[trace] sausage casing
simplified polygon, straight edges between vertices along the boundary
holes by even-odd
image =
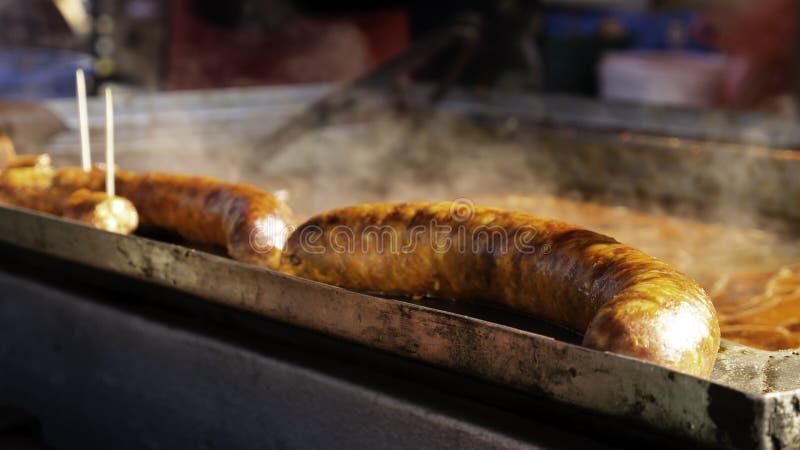
[[[289,208],[269,193],[248,185],[223,182],[213,178],[157,173],[138,174],[122,171],[117,178],[119,192],[134,203],[140,211],[144,222],[175,231],[187,240],[226,246],[230,256],[236,260],[269,268],[276,268],[292,221]]]
[[[0,203],[52,214],[78,221],[108,231],[126,234],[133,232],[138,227],[138,214],[132,203],[122,197],[109,197],[103,192],[97,192],[86,189],[71,189],[52,185],[54,171],[48,167],[34,166],[25,166],[17,168],[11,168],[0,173]]]
[[[711,372],[719,345],[720,334],[715,309],[704,291],[694,282],[665,263],[603,235],[558,221],[491,208],[470,208],[465,215],[456,203],[369,204],[340,209],[316,216],[297,228],[288,239],[281,264],[281,271],[358,291],[407,296],[424,296],[490,302],[521,312],[540,317],[584,333],[584,346],[626,355],[692,374],[707,376]]]
[[[138,211],[142,223],[175,232],[183,238],[193,242],[226,246],[230,256],[236,260],[273,269],[279,265],[281,251],[292,223],[292,214],[287,206],[269,193],[248,185],[224,182],[213,178],[162,173],[140,173],[118,170],[115,177],[117,193],[131,201]],[[54,185],[72,189],[83,187],[95,190],[104,190],[105,172],[100,168],[87,173],[77,168],[65,168],[57,170]]]

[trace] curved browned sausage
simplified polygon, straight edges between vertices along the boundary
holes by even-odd
[[[172,231],[189,241],[225,246],[233,259],[268,268],[277,268],[280,260],[280,254],[292,223],[292,214],[287,206],[269,193],[248,185],[224,182],[213,178],[160,173],[138,173],[126,171],[116,171],[116,192],[131,201],[139,212],[142,223]],[[65,168],[57,170],[53,185],[71,189],[82,187],[101,191],[105,184],[105,171],[99,168],[87,173],[78,168]]]
[[[283,254],[281,270],[291,274],[359,291],[408,296],[415,295],[490,302],[546,319],[584,333],[584,346],[634,357],[691,374],[706,376],[711,372],[719,345],[720,333],[715,309],[704,291],[694,282],[665,263],[603,235],[558,221],[491,208],[475,208],[459,212],[460,204],[444,203],[369,204],[335,210],[310,219],[291,234]]]

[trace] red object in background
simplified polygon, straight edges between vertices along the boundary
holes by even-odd
[[[167,89],[196,89],[217,87],[338,81],[349,80],[360,75],[407,48],[409,41],[407,13],[397,10],[371,12],[332,17],[294,17],[267,33],[230,29],[207,23],[193,14],[187,0],[173,1],[171,38],[169,48],[167,82]]]
[[[726,53],[732,56],[723,86],[725,105],[736,107],[757,107],[768,108],[776,97],[791,91],[793,72],[793,56],[797,25],[796,0],[765,0],[750,3],[733,13],[720,13],[715,18],[720,24],[720,31],[717,46]]]

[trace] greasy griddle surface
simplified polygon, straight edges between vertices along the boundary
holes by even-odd
[[[528,193],[561,192],[554,182],[565,175],[554,155],[566,155],[549,140],[508,129],[480,126],[439,113],[420,120],[380,110],[370,116],[369,125],[357,123],[324,127],[309,131],[276,151],[265,151],[242,139],[239,128],[226,129],[229,148],[204,143],[208,137],[192,126],[181,130],[196,138],[191,145],[176,145],[176,139],[166,139],[160,147],[135,141],[120,143],[117,162],[126,169],[144,171],[158,170],[212,176],[231,181],[247,182],[270,191],[283,190],[300,220],[333,208],[368,202],[469,199],[477,205],[516,209],[542,216],[564,220],[606,234],[664,260],[696,279],[710,294],[718,310],[724,338],[769,350],[800,347],[800,272],[800,240],[755,226],[732,226],[706,221],[685,219],[650,208],[647,212],[611,204],[632,204],[637,195],[630,179],[606,174],[601,168],[594,171],[595,183],[616,187],[610,202],[596,203],[562,196],[532,195]],[[715,199],[713,209],[748,213],[736,196]],[[52,155],[57,165],[76,165],[78,147]],[[647,178],[648,183],[682,185],[674,173],[664,172],[658,180]],[[575,159],[570,164],[594,167],[598,162]],[[730,164],[722,164],[706,170],[725,168],[722,178],[729,178]],[[685,185],[686,190],[703,193],[703,186]],[[633,171],[640,167],[627,160],[615,161],[630,164]],[[603,148],[597,157],[610,158]],[[745,183],[747,177],[739,173],[739,180]],[[138,130],[127,136],[143,136]]]
[[[509,196],[477,198],[475,203],[523,211],[542,216],[555,217],[606,234],[664,260],[696,279],[708,292],[718,310],[723,337],[754,347],[770,350],[800,348],[800,245],[800,241],[772,232],[759,229],[726,225],[676,217],[657,212],[645,213],[621,206],[614,206],[554,196]]]

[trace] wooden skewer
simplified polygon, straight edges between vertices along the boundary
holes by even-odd
[[[115,171],[114,148],[114,128],[113,105],[113,99],[110,87],[105,87],[105,109],[106,131],[106,192],[109,197],[115,196]]]
[[[79,117],[79,125],[81,148],[82,169],[86,172],[91,171],[91,157],[89,135],[85,77],[82,69],[76,70],[76,95]]]

